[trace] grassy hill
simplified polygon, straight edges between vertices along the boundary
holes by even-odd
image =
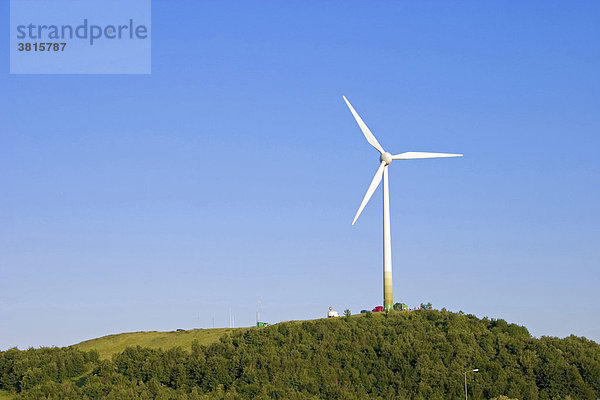
[[[135,346],[140,346],[155,349],[161,349],[165,350],[179,346],[186,350],[190,350],[194,341],[202,345],[208,345],[216,342],[223,336],[233,331],[235,329],[225,328],[217,328],[213,329],[200,329],[180,331],[164,332],[135,332],[110,335],[82,342],[71,347],[84,351],[88,351],[94,349],[98,351],[101,359],[105,359],[110,358],[113,354],[120,353],[128,347]],[[248,328],[235,328],[238,329],[250,329]]]
[[[12,400],[14,397],[14,395],[13,395],[8,392],[0,390],[0,400]]]
[[[469,398],[480,400],[507,397],[524,400],[577,399],[600,399],[600,346],[593,341],[573,336],[562,339],[549,337],[533,338],[525,328],[505,321],[435,310],[421,310],[412,312],[372,313],[344,318],[288,322],[267,327],[179,332],[153,332],[113,335],[65,348],[45,348],[22,351],[13,349],[0,353],[0,390],[14,392],[18,400],[37,399],[194,399],[391,399],[454,399],[464,397],[464,371],[478,368],[480,372],[469,374]],[[122,347],[134,343],[146,346]]]

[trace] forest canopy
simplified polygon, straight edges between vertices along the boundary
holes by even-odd
[[[504,321],[434,310],[420,310],[408,312],[373,313],[343,318],[288,322],[265,327],[241,330],[223,336],[219,342],[205,346],[195,343],[190,352],[178,347],[166,350],[131,347],[107,360],[101,360],[96,351],[82,351],[71,347],[0,351],[0,389],[18,399],[364,399],[444,399],[464,397],[464,372],[476,368],[480,372],[468,374],[470,399],[490,399],[505,396],[515,399],[600,399],[600,345],[586,339],[573,336],[562,339],[549,337],[533,338],[526,328]]]

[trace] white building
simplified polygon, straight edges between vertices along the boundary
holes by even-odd
[[[338,312],[333,310],[332,307],[329,307],[328,316],[328,318],[339,317],[339,316]]]

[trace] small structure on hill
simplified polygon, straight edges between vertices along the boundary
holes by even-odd
[[[267,326],[270,324],[261,320],[260,315],[261,304],[260,300],[258,300],[257,305],[256,325],[256,327],[262,327]]]
[[[329,307],[328,316],[327,314],[328,318],[330,318],[339,317],[339,316],[338,312],[333,310],[332,307]]]

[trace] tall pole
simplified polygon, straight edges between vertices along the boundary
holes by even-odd
[[[257,302],[257,322],[256,320],[257,326],[256,324],[257,328],[260,321],[261,321],[260,316],[260,309],[261,303],[259,299]]]
[[[384,267],[384,274],[383,278],[384,282],[384,306],[385,310],[391,310],[393,306],[392,281],[392,269],[391,246],[390,218],[389,197],[388,165],[385,165],[383,173],[383,221],[384,219],[383,227]]]
[[[464,372],[464,376],[465,394],[465,400],[468,400],[468,394],[467,396],[468,391],[467,384],[467,373],[470,372],[479,372],[479,369],[477,368],[475,369],[474,369],[467,371]]]

